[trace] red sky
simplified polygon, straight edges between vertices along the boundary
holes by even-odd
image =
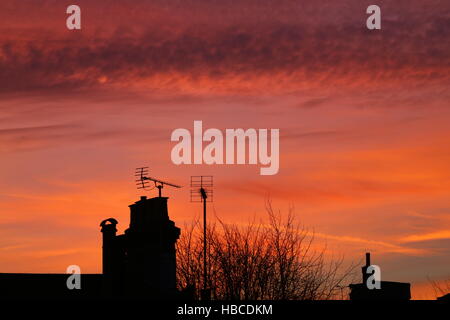
[[[141,194],[134,189],[133,168],[148,165],[152,174],[185,186],[181,191],[164,190],[170,198],[170,216],[180,226],[199,214],[199,206],[189,203],[189,176],[213,174],[216,182],[214,207],[218,217],[229,222],[246,223],[252,216],[264,216],[264,200],[269,196],[283,212],[293,205],[299,220],[306,225],[336,254],[345,254],[347,260],[359,262],[367,250],[373,252],[373,262],[381,266],[383,280],[412,282],[415,298],[433,298],[426,279],[449,279],[450,251],[450,45],[448,41],[450,26],[449,1],[363,1],[213,0],[105,1],[1,1],[0,15],[0,272],[64,272],[69,264],[79,264],[83,272],[101,272],[99,221],[112,216],[118,219],[120,232],[128,226],[128,206]],[[280,128],[280,172],[274,176],[259,176],[259,166],[174,166],[170,160],[170,133],[178,127],[192,130],[193,120],[202,120],[205,128]],[[82,9],[82,31],[68,31],[65,25],[65,7],[76,2]],[[377,3],[382,9],[382,31],[370,31],[365,28],[366,7]]]

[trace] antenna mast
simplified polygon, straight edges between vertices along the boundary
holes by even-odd
[[[213,202],[213,176],[191,176],[191,202],[203,202],[203,247],[204,245],[203,252],[204,257],[203,266],[203,281],[202,300],[210,300],[211,296],[210,290],[208,289],[207,254],[207,213],[207,209],[206,202]]]
[[[143,167],[139,168],[136,168],[135,175],[136,179],[135,181],[138,189],[151,190],[155,188],[155,187],[159,189],[158,190],[159,197],[162,197],[162,190],[164,186],[165,185],[170,186],[175,188],[179,188],[183,187],[181,186],[161,180],[148,176],[148,167]],[[149,184],[151,180],[154,184],[154,187],[150,189]]]

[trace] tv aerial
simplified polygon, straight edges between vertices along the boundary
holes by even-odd
[[[213,176],[191,176],[191,202],[203,202],[203,289],[201,293],[202,300],[210,301],[211,295],[210,289],[208,289],[208,275],[207,262],[208,258],[207,253],[207,208],[206,204],[213,201]]]
[[[191,176],[191,189],[190,198],[191,202],[213,202],[213,176]]]
[[[152,190],[157,187],[159,192],[159,197],[162,197],[162,190],[165,185],[176,188],[181,188],[181,186],[161,180],[148,176],[148,171],[149,171],[148,167],[141,167],[136,169],[135,173],[137,189]],[[154,186],[151,186],[151,182],[153,182]]]

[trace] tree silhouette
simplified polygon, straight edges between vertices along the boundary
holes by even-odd
[[[284,218],[280,212],[273,209],[270,200],[266,202],[267,221],[253,222],[243,226],[221,222],[208,225],[208,232],[207,236],[209,253],[208,269],[209,277],[208,287],[211,288],[212,299],[227,300],[323,300],[344,298],[343,289],[353,275],[354,264],[344,268],[343,259],[325,259],[326,248],[313,249],[314,233],[297,223],[292,208]],[[185,226],[177,245],[177,280],[180,289],[191,288],[203,288],[202,265],[203,236],[201,225],[197,219],[194,222]],[[197,290],[194,297],[200,297]]]
[[[445,280],[441,281],[437,281],[430,279],[428,279],[428,280],[432,287],[434,291],[436,298],[440,296],[443,296],[450,293],[450,279]]]

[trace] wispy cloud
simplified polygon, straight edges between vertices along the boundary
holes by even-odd
[[[398,253],[412,255],[423,255],[432,254],[429,250],[413,248],[403,246],[392,243],[381,241],[360,238],[358,237],[344,236],[327,234],[323,233],[315,233],[314,235],[322,238],[335,241],[356,243],[361,245],[370,246],[371,248],[378,249],[384,253]]]
[[[11,40],[0,44],[0,91],[4,93],[22,91],[57,91],[87,89],[92,90],[108,86],[125,88],[134,87],[161,89],[227,91],[256,90],[287,91],[327,83],[335,85],[359,86],[382,81],[386,83],[406,82],[415,83],[432,82],[436,84],[449,81],[450,60],[447,54],[450,46],[446,38],[450,28],[449,18],[444,14],[445,10],[434,10],[429,5],[419,14],[410,13],[407,19],[387,19],[383,26],[388,32],[371,34],[361,26],[357,27],[354,18],[347,23],[343,18],[327,20],[328,16],[320,23],[311,23],[300,10],[296,21],[279,13],[277,18],[265,24],[250,23],[243,17],[230,26],[212,18],[202,21],[204,28],[187,23],[178,24],[176,28],[168,29],[145,25],[139,30],[126,33],[119,30],[122,26],[109,25],[115,32],[91,42],[88,37],[77,39],[56,31],[55,36],[60,41],[44,42],[46,38],[15,42]],[[262,18],[276,4],[269,1],[254,14],[260,14]],[[305,106],[310,107],[324,103],[323,99],[305,101]],[[208,16],[207,10],[215,10],[215,4],[197,6]],[[363,8],[358,2],[353,2],[348,8]],[[244,2],[240,7],[251,6]],[[171,6],[166,7],[169,15]],[[429,21],[430,13],[435,16]]]
[[[439,231],[428,232],[430,233],[416,234],[406,236],[400,239],[401,242],[418,242],[434,240],[450,239],[450,230],[437,230]]]

